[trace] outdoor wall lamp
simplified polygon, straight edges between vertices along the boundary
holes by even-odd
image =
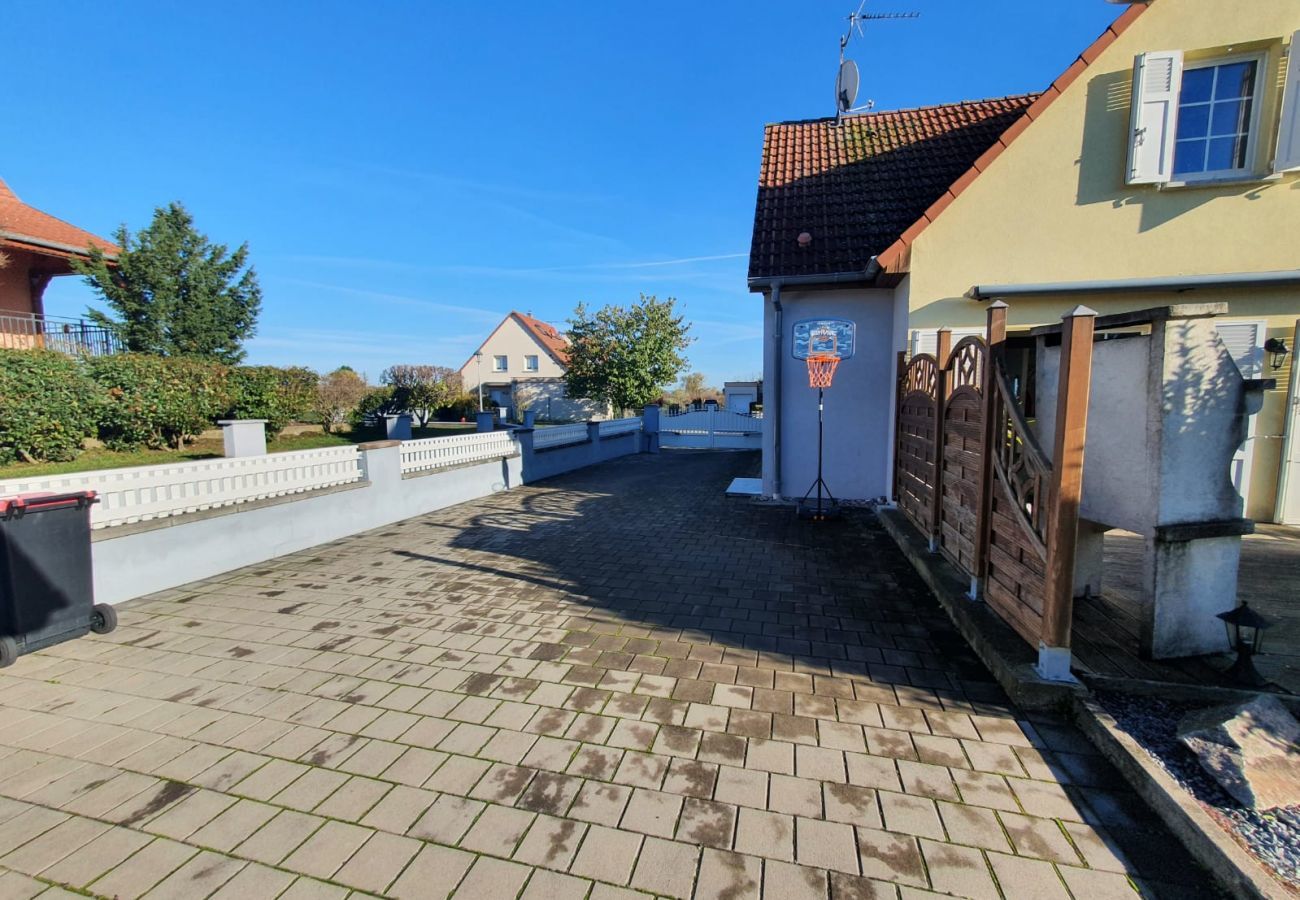
[[[1253,666],[1253,656],[1262,650],[1263,631],[1273,624],[1253,610],[1244,601],[1232,610],[1217,615],[1225,624],[1229,639],[1237,653],[1237,658],[1225,674],[1233,683],[1257,688],[1266,686],[1269,682]]]
[[[1278,370],[1283,366],[1285,358],[1290,352],[1284,340],[1280,338],[1270,338],[1265,341],[1264,349],[1269,355],[1269,361],[1270,367],[1274,370]]]

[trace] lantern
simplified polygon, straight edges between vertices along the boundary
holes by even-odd
[[[1264,687],[1269,683],[1253,666],[1253,656],[1262,650],[1263,632],[1273,624],[1253,610],[1244,601],[1232,610],[1217,615],[1225,624],[1230,642],[1237,653],[1237,659],[1225,674],[1233,683],[1253,687]]]

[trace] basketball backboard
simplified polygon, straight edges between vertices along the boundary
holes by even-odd
[[[803,319],[793,324],[792,356],[797,359],[806,359],[819,356],[831,356],[842,360],[853,357],[855,341],[855,323],[849,320],[831,318]]]

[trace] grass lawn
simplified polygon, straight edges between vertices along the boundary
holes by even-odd
[[[199,438],[181,450],[142,450],[127,452],[117,452],[101,448],[84,450],[75,460],[55,463],[17,463],[0,467],[0,479],[39,476],[217,458],[224,456],[221,438]],[[332,434],[316,431],[297,434],[283,434],[268,444],[268,452],[273,453],[355,444],[384,438],[382,430],[372,428]],[[474,424],[448,423],[431,423],[429,427],[413,429],[413,438],[440,437],[473,432]]]

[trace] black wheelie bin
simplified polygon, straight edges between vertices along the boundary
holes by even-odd
[[[27,494],[0,498],[0,669],[12,664],[18,656],[92,632],[107,633],[116,627],[116,613],[110,605],[94,605],[92,574],[89,510],[97,499],[93,490],[64,494]]]

